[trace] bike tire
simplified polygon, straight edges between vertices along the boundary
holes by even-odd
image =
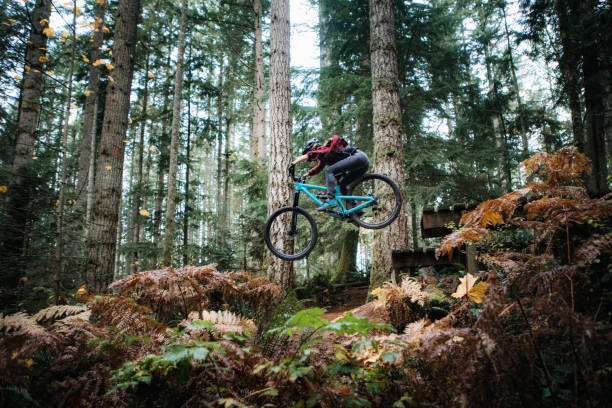
[[[351,220],[360,226],[369,229],[380,229],[385,227],[392,223],[398,216],[402,205],[402,200],[399,188],[393,180],[386,176],[378,174],[373,173],[365,175],[352,184],[348,195],[359,195],[360,189],[363,186],[367,183],[372,182],[380,183],[381,186],[390,189],[389,193],[392,193],[392,199],[394,202],[390,203],[390,208],[392,207],[390,214],[383,219],[375,222],[369,222],[369,221],[364,214],[360,215],[355,212],[349,214]],[[367,212],[369,206],[363,209]]]
[[[318,237],[318,233],[316,224],[312,216],[305,210],[299,207],[287,206],[279,209],[272,213],[266,222],[264,237],[265,242],[269,250],[276,256],[284,260],[298,260],[304,258],[311,252],[315,245]],[[277,248],[271,240],[271,229],[276,220],[287,212],[294,212],[305,217],[307,224],[303,222],[299,225],[308,225],[310,228],[310,233],[305,230],[307,243],[304,249],[297,253],[287,253],[282,250],[282,248]],[[284,226],[284,222],[279,225]]]

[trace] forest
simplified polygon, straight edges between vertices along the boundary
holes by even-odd
[[[612,0],[0,0],[0,407],[612,407]],[[363,215],[391,209],[379,186],[363,193],[366,204],[358,209],[357,192],[369,175],[348,185],[347,213],[322,211],[302,192],[299,211],[275,224],[275,211],[294,204],[301,184],[327,185],[325,172],[301,179],[315,162],[294,164],[309,140],[326,141],[336,134],[369,158],[369,171],[391,179],[398,192],[393,221],[370,229]],[[311,11],[307,29],[317,34],[312,68],[295,65],[291,59],[306,52],[307,36],[293,25],[294,9]],[[304,236],[298,214],[315,226],[313,246],[300,256],[282,259],[270,247],[296,250]],[[429,221],[453,213],[432,232]]]

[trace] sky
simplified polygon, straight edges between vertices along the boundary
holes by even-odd
[[[315,25],[318,24],[318,9],[308,0],[290,0],[290,10],[291,38],[290,42],[291,50],[290,61],[292,67],[302,69],[311,69],[319,67],[319,40]]]

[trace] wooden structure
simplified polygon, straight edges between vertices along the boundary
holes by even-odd
[[[442,256],[436,259],[435,254],[436,248],[420,248],[410,251],[392,251],[393,272],[392,281],[395,282],[396,275],[401,272],[414,272],[419,267],[451,265],[455,263],[460,263],[465,265],[468,272],[473,274],[477,273],[478,267],[475,259],[476,255],[474,248],[467,245],[464,251],[454,251],[451,259],[447,256]],[[423,238],[441,237],[453,232],[447,226],[450,222],[458,226],[462,215],[474,209],[463,206],[455,206],[455,207],[424,210],[421,219],[421,231]]]

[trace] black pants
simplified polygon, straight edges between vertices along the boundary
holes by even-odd
[[[335,190],[336,186],[340,181],[341,192],[345,194],[348,185],[366,173],[369,167],[369,160],[366,154],[359,150],[352,155],[326,168],[325,175],[329,195],[335,196]]]

